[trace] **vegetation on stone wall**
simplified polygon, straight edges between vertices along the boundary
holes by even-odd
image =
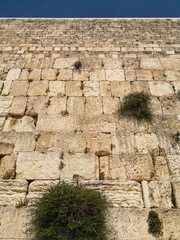
[[[154,212],[156,211],[151,210],[148,215],[148,229],[149,233],[153,235],[154,237],[158,237],[162,235],[163,234],[162,229],[162,223],[160,219],[159,218],[158,213]]]
[[[118,113],[124,115],[124,116],[133,117],[137,119],[138,120],[144,120],[151,121],[152,119],[152,114],[151,110],[149,106],[150,101],[150,97],[147,93],[141,92],[133,92],[135,93],[131,93],[124,97],[122,104],[123,105],[119,108]]]
[[[81,185],[76,186],[67,184],[64,182],[49,188],[47,192],[38,200],[32,213],[31,227],[30,228],[32,234],[36,240],[47,240],[51,239],[56,240],[107,240],[107,233],[105,221],[105,216],[107,205],[106,198],[101,193],[94,190],[87,189]]]

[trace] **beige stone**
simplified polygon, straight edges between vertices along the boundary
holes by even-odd
[[[34,81],[30,83],[28,91],[28,96],[38,96],[47,95],[48,87],[49,82],[47,81]]]
[[[70,114],[76,115],[77,114],[83,114],[85,110],[85,98],[83,97],[69,97],[67,100],[67,110],[69,113]]]
[[[153,70],[153,79],[158,81],[162,81],[166,80],[166,73],[165,75],[164,71],[160,70]]]
[[[69,96],[82,96],[82,86],[80,81],[68,81],[66,84],[66,95]]]
[[[83,90],[84,96],[99,96],[100,92],[100,88],[99,83],[98,81],[84,81],[84,86]]]
[[[57,80],[63,81],[67,81],[72,80],[72,74],[73,76],[72,70],[68,69],[61,69],[60,68],[59,73],[57,77]]]
[[[173,182],[172,186],[173,184],[173,192],[175,200],[175,207],[180,208],[180,182]]]
[[[8,73],[6,79],[7,80],[14,80],[18,79],[21,72],[21,69],[17,68],[13,69],[13,67]]]
[[[129,69],[131,70],[127,69],[125,72],[125,75],[126,81],[135,81],[136,79],[135,70]]]
[[[95,70],[90,73],[90,80],[93,81],[97,81],[95,80],[99,81],[106,80],[106,73],[104,69],[97,69]]]
[[[13,97],[11,96],[0,96],[0,115],[4,116],[2,115],[7,115],[9,112],[10,107],[13,100]]]
[[[35,147],[36,140],[38,137],[38,135],[33,134],[35,133],[27,132],[24,132],[16,134],[16,138],[15,145],[13,151],[16,152],[29,152],[34,151]]]
[[[155,176],[156,180],[161,181],[166,181],[170,180],[169,170],[168,167],[167,160],[165,156],[157,156],[155,157],[153,158],[155,159],[151,159],[154,161],[155,172]]]
[[[29,75],[29,80],[38,81],[41,79],[41,69],[33,68]]]
[[[171,200],[171,186],[170,182],[166,181],[165,182],[157,181],[151,181],[149,184],[149,189],[150,197],[151,207],[156,208],[168,208],[168,209],[172,207],[173,206]]]
[[[13,154],[9,155],[4,156],[6,157],[1,158],[0,163],[1,161],[0,168],[0,178],[5,179],[13,179],[15,176],[15,168],[16,158],[16,154]]]
[[[19,80],[26,81],[27,81],[29,77],[29,73],[28,69],[22,69],[22,71],[20,75]]]
[[[13,80],[5,80],[3,83],[2,96],[7,96],[8,95],[11,88],[11,83],[12,85]]]
[[[132,92],[143,92],[141,91],[148,93],[149,94],[150,93],[149,90],[148,82],[142,81],[136,81],[132,82],[131,86]]]
[[[0,115],[0,129],[1,131],[4,125],[5,119],[5,117],[1,117]]]
[[[9,111],[12,116],[23,116],[26,108],[27,98],[25,97],[14,97],[10,110],[11,111]]]
[[[150,90],[150,93],[153,95],[158,97],[163,96],[173,95],[174,93],[173,89],[171,84],[167,82],[157,81],[155,82],[148,82]]]
[[[98,151],[104,150],[102,151],[107,151],[111,152],[111,138],[110,134],[100,133],[91,133],[90,135],[90,133],[86,135],[86,140],[87,152],[94,153]]]
[[[63,180],[67,181],[74,180],[78,180],[82,179],[86,180],[91,179],[98,179],[98,161],[97,156],[96,158],[94,154],[82,153],[78,153],[74,154],[64,154],[63,159],[61,162],[62,167],[61,170],[60,179]]]
[[[147,80],[152,80],[152,74],[150,70],[139,69],[137,70],[136,71],[137,80],[142,80],[140,81],[144,80],[146,81]]]
[[[150,199],[149,198],[149,194],[150,196],[149,191],[148,182],[144,180],[141,182],[142,190],[143,197],[144,205],[146,208],[150,208],[151,206]]]
[[[106,114],[112,114],[117,113],[118,109],[120,105],[120,101],[118,97],[103,97],[103,113]]]
[[[103,96],[111,96],[111,85],[109,81],[103,81],[101,82],[100,83],[100,95]]]
[[[87,112],[89,114],[102,114],[102,98],[100,97],[88,97],[86,98],[85,107],[85,112]]]
[[[130,93],[131,91],[131,86],[130,82],[122,82],[112,81],[111,84],[111,92],[112,96],[117,97],[123,97]]]
[[[12,82],[12,83],[10,91],[10,95],[17,96],[26,96],[27,94],[28,89],[29,85],[30,84],[26,81],[16,81]]]
[[[59,115],[55,114],[43,115],[45,114],[40,114],[38,118],[38,120],[36,130],[39,131],[56,132],[60,131],[65,132],[74,131],[75,129],[75,124],[74,120],[72,116],[62,116],[60,113]]]
[[[111,81],[123,81],[125,80],[124,76],[124,72],[123,70],[115,69],[110,70],[112,69],[106,69],[106,80]]]
[[[178,71],[167,70],[165,71],[166,79],[169,81],[179,81],[180,79],[180,72]]]
[[[160,61],[164,69],[169,70],[176,70],[176,71],[180,70],[180,59],[176,58],[161,58]]]
[[[162,107],[161,102],[157,99],[159,98],[152,97],[154,98],[151,98],[150,102],[150,106],[151,110],[154,115],[162,115]]]
[[[112,135],[112,144],[113,148],[112,150],[113,154],[119,154],[134,153],[135,151],[135,142],[134,133],[128,132],[120,132],[124,130],[123,129],[119,127],[119,131]],[[128,122],[126,126],[122,126],[125,128],[128,126],[131,125],[130,123],[128,124]],[[124,124],[125,124],[125,121],[121,122]]]
[[[36,96],[32,97],[33,96],[29,97],[28,98],[26,110],[26,115],[31,116],[37,116],[39,114],[45,114],[47,112],[47,108],[50,102],[49,103],[49,98],[45,96]]]
[[[53,80],[52,81],[55,80],[56,80],[57,70],[55,69],[43,69],[42,72],[42,77],[41,75],[42,80],[51,80],[49,81]]]
[[[80,71],[74,70],[73,73],[73,80],[78,81],[82,81],[89,80],[90,79],[90,75],[89,71],[81,70]]]
[[[74,63],[78,61],[78,59],[76,58],[59,58],[55,60],[54,67],[55,68],[63,69],[72,68]]]
[[[147,154],[153,152],[158,149],[158,140],[156,134],[152,133],[151,134],[137,133],[137,135],[136,133],[134,137],[135,139],[135,148],[139,153],[143,154]]]
[[[142,58],[140,64],[141,68],[144,69],[162,69],[162,66],[160,60],[157,58]]]
[[[173,180],[180,181],[180,155],[167,155],[168,163],[170,169],[170,173]]]
[[[25,200],[25,198],[28,186],[28,182],[25,180],[1,180],[0,183],[0,205],[3,206],[10,206],[14,205],[14,206],[20,203],[20,202]]]
[[[58,97],[60,98],[55,97],[51,97],[49,101],[49,104],[47,110],[47,114],[59,114],[65,112],[66,108],[66,97]]]
[[[109,69],[118,69],[122,68],[122,60],[120,59],[108,58],[104,58],[103,60],[104,68]]]
[[[18,156],[16,166],[16,179],[30,179],[28,180],[40,179],[44,180],[48,179],[50,180],[54,179],[59,179],[59,175],[60,171],[59,170],[60,162],[59,153],[55,152],[50,153],[28,152],[20,152]]]
[[[9,132],[13,131],[22,132],[30,132],[34,131],[35,127],[34,120],[33,118],[28,116],[25,116],[19,119],[13,118],[11,118],[11,117],[7,119],[3,128],[3,132]]]
[[[59,135],[55,133],[47,133],[49,132],[45,133],[43,132],[39,134],[38,137],[36,144],[36,151],[44,153],[49,152],[58,151],[58,139],[59,139],[58,137]]]

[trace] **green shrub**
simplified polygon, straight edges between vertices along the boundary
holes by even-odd
[[[105,222],[105,215],[107,207],[107,203],[105,197],[99,192],[93,190],[87,189],[81,185],[77,186],[71,185],[65,183],[61,183],[57,185],[49,188],[47,192],[38,200],[32,213],[31,228],[31,232],[33,235],[35,240],[107,240],[107,233]]]
[[[148,229],[149,233],[156,237],[158,237],[162,235],[163,234],[162,231],[162,222],[160,220],[158,215],[155,211],[151,210],[148,215],[148,224],[149,228]]]
[[[152,114],[151,110],[149,106],[150,100],[150,96],[147,94],[143,92],[135,92],[133,93],[128,94],[130,95],[125,96],[123,100],[122,107],[118,110],[119,114],[126,116],[134,117],[139,120],[143,120],[151,121],[152,119]]]

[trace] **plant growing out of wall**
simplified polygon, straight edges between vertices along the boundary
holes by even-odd
[[[158,237],[163,235],[162,228],[162,223],[160,219],[159,218],[158,213],[154,212],[156,211],[151,210],[148,215],[148,232],[154,236],[154,237]]]
[[[141,92],[133,92],[135,93],[131,93],[124,97],[122,104],[122,105],[118,110],[119,115],[121,115],[121,114],[125,116],[137,118],[135,119],[139,120],[144,120],[151,121],[152,119],[152,113],[149,105],[150,103],[150,97],[147,93]]]
[[[105,215],[107,207],[107,202],[105,197],[99,192],[93,190],[87,189],[81,185],[76,186],[67,184],[63,182],[57,185],[50,187],[46,193],[38,200],[32,213],[32,218],[31,222],[30,231],[33,235],[35,240],[88,240],[107,240],[107,232],[105,222]]]

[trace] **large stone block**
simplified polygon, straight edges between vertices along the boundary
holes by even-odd
[[[78,59],[79,58],[60,58],[56,59],[54,64],[54,68],[63,69],[72,68],[76,61],[77,63]]]
[[[104,58],[103,60],[104,68],[109,69],[118,69],[122,68],[122,59],[108,58]]]
[[[26,194],[28,186],[28,182],[25,180],[1,180],[0,183],[0,206],[18,205],[21,202],[25,201]]]
[[[165,70],[176,70],[176,71],[180,70],[180,59],[178,58],[161,58],[160,61],[162,65]]]
[[[153,133],[149,134],[141,133],[137,133],[137,135],[136,133],[134,137],[135,139],[135,148],[139,153],[144,154],[151,153],[158,149],[158,139],[156,135],[156,134]]]
[[[99,82],[97,81],[84,81],[84,85],[83,90],[84,96],[99,96],[100,94],[100,89]]]
[[[179,81],[180,79],[180,72],[178,71],[167,70],[165,71],[166,79],[169,81]]]
[[[13,116],[23,116],[26,108],[27,98],[25,97],[15,97],[13,100],[10,110],[10,114]]]
[[[33,133],[29,132],[21,132],[23,133],[18,133],[16,134],[16,138],[15,145],[13,151],[16,152],[29,152],[34,151],[35,147],[36,140],[38,137],[38,133],[37,135]]]
[[[49,81],[53,80],[52,81],[55,80],[56,80],[57,70],[55,69],[43,69],[42,72],[42,77],[41,75],[42,80],[51,80]]]
[[[28,81],[13,81],[11,85],[10,94],[10,95],[15,96],[26,96],[27,94],[28,89],[29,85]]]
[[[65,94],[65,82],[61,81],[50,81],[49,84],[49,90],[48,95],[51,96],[64,96]]]
[[[103,97],[103,113],[106,114],[113,114],[117,113],[118,109],[120,105],[120,101],[118,97]]]
[[[2,115],[7,115],[9,112],[10,107],[13,100],[13,97],[11,96],[6,96],[8,97],[4,96],[0,96],[0,115],[4,116]]]
[[[146,80],[144,81],[150,80],[154,80],[152,78],[152,74],[150,70],[139,69],[137,70],[136,71],[137,80],[144,80],[142,81]]]
[[[47,133],[45,132],[41,132],[43,133],[39,134],[36,144],[36,151],[44,153],[49,152],[58,151],[59,135],[56,133],[47,132]]]
[[[67,110],[69,113],[70,114],[76,115],[77,114],[83,114],[85,110],[85,98],[83,97],[68,97],[67,102]]]
[[[33,132],[35,129],[35,125],[34,120],[33,118],[28,116],[25,116],[19,119],[13,118],[11,118],[11,117],[7,119],[3,128],[3,132],[9,132],[13,131],[20,132]]]
[[[13,69],[13,67],[8,73],[6,79],[7,80],[14,80],[18,79],[19,76],[21,72],[21,69],[17,68]]]
[[[90,80],[93,81],[97,81],[95,80],[99,81],[106,80],[106,73],[104,69],[99,69],[92,71],[90,74]]]
[[[112,96],[119,97],[123,97],[130,93],[131,91],[131,86],[130,82],[116,82],[112,81],[111,84],[111,92]]]
[[[57,77],[57,80],[63,81],[67,81],[72,80],[73,73],[72,70],[68,69],[61,69],[60,68],[59,73]]]
[[[5,179],[13,179],[15,176],[15,168],[16,158],[16,154],[13,154],[5,156],[0,159],[0,178]]]
[[[103,96],[111,96],[111,85],[109,81],[101,81],[100,84],[100,95]]]
[[[38,96],[47,95],[48,87],[49,82],[47,81],[34,81],[30,83],[28,91],[28,96]]]
[[[113,154],[121,154],[134,153],[135,151],[135,143],[134,134],[130,132],[121,132],[119,131],[112,135],[112,150]]]
[[[160,60],[157,58],[144,58],[144,59],[142,58],[140,63],[140,67],[143,69],[151,69],[149,70],[154,69],[162,69],[162,66]]]
[[[102,114],[102,97],[88,97],[86,98],[85,107],[85,112],[89,114]]]
[[[34,69],[30,72],[29,76],[29,80],[38,81],[41,79],[41,69],[33,68]]]
[[[80,179],[86,180],[93,179],[97,179],[99,178],[99,174],[98,163],[99,165],[98,159],[94,154],[82,153],[78,153],[74,154],[64,154],[63,158],[61,161],[61,168],[60,179],[65,181],[76,180],[82,180]]]
[[[48,105],[49,105],[49,97],[41,96],[30,96],[32,97],[28,97],[27,105],[26,110],[26,115],[31,116],[36,116],[40,114],[46,114]]]
[[[155,172],[155,176],[156,180],[161,181],[166,181],[170,180],[170,176],[168,167],[167,160],[165,156],[156,156],[156,158],[155,156],[153,160],[154,162]]]
[[[180,155],[167,155],[168,163],[170,164],[168,164],[170,169],[170,173],[173,180],[180,181]]]
[[[106,151],[111,152],[111,136],[110,134],[100,133],[88,133],[86,136],[86,141],[87,151],[91,153],[94,153],[98,151]]]
[[[106,69],[106,80],[111,81],[125,81],[124,72],[123,70],[115,69]]]
[[[150,90],[150,93],[154,96],[160,97],[162,96],[166,96],[173,95],[174,93],[173,89],[171,84],[167,82],[158,81],[150,82],[152,81],[148,82]]]
[[[18,156],[16,166],[16,178],[19,179],[28,179],[32,180],[37,179],[45,179],[43,180],[50,179],[48,180],[55,179],[53,180],[59,179],[60,170],[59,172],[60,162],[59,153],[53,152],[49,153],[51,152],[45,154],[37,152],[20,152]]]
[[[48,104],[47,113],[48,114],[59,114],[65,112],[66,108],[66,97],[51,97],[49,100]]]
[[[66,84],[66,95],[69,96],[82,96],[82,86],[80,81],[68,81]]]

